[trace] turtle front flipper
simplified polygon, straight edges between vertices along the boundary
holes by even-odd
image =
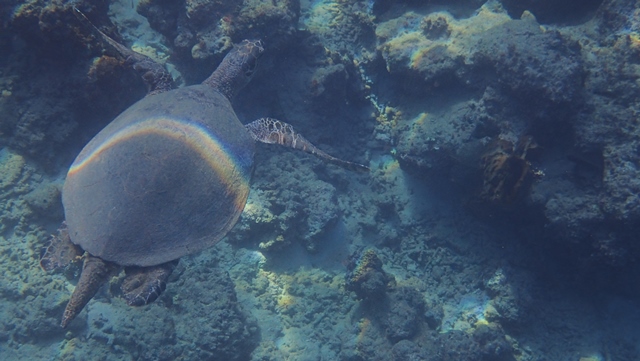
[[[144,306],[156,300],[165,289],[167,280],[177,265],[179,260],[175,260],[160,265],[148,267],[129,267],[125,268],[126,276],[121,287],[125,299],[130,306]]]
[[[358,172],[367,172],[370,170],[367,166],[352,162],[342,160],[332,156],[321,150],[315,146],[300,134],[294,131],[293,127],[289,124],[272,118],[261,118],[245,125],[245,126],[254,140],[269,144],[277,144],[300,150],[314,155],[324,160],[350,170]]]
[[[93,297],[99,289],[106,281],[117,266],[87,253],[84,262],[81,276],[65,309],[61,323],[61,327],[65,328],[81,311],[84,307]]]
[[[148,89],[148,95],[157,94],[174,88],[173,79],[164,66],[156,62],[150,58],[142,54],[136,52],[119,43],[100,30],[78,9],[74,7],[74,11],[76,17],[96,31],[105,42],[115,49],[119,56],[123,58],[126,63],[132,66],[132,68],[138,72],[147,85]]]
[[[75,261],[79,260],[84,252],[81,248],[71,242],[66,224],[63,222],[56,235],[52,235],[50,242],[40,260],[41,267],[46,271],[51,271],[57,269],[63,268]]]

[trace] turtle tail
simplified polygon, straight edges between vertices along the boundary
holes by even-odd
[[[368,172],[369,168],[364,165],[339,159],[328,154],[315,146],[300,134],[296,132],[290,124],[271,118],[261,118],[245,125],[245,126],[254,140],[269,144],[277,144],[300,150],[314,155],[328,162],[356,172]]]
[[[65,309],[60,326],[64,328],[81,312],[84,307],[93,297],[108,278],[110,274],[116,267],[116,266],[91,255],[87,253],[80,278],[76,287]]]

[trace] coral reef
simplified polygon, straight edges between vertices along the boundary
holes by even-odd
[[[200,0],[81,1],[3,0],[0,7],[0,258],[0,342],[3,360],[97,359],[362,360],[638,360],[638,267],[640,219],[639,129],[637,119],[639,103],[640,25],[636,1],[390,0],[236,1]],[[262,37],[266,44],[266,54],[251,86],[233,102],[243,123],[267,115],[288,121],[326,152],[372,166],[368,176],[353,175],[306,157],[259,145],[250,198],[238,226],[215,248],[182,260],[165,294],[149,306],[131,309],[118,296],[122,274],[97,296],[65,334],[57,326],[77,267],[53,275],[42,272],[37,262],[42,248],[63,219],[58,191],[69,164],[88,139],[129,105],[145,95],[144,84],[72,14],[76,5],[103,31],[168,66],[178,84],[201,82],[233,44],[244,37]]]
[[[500,88],[505,90],[517,103],[539,112],[531,117],[532,127],[543,121],[543,127],[558,126],[550,124],[550,117],[559,123],[571,119],[569,115],[573,113],[582,105],[582,88],[584,73],[579,43],[557,31],[549,30],[543,31],[534,18],[525,18],[521,20],[512,20],[491,28],[482,34],[476,42],[471,57],[473,65],[468,74],[478,73],[482,69],[493,68]],[[554,62],[546,61],[555,58]]]
[[[420,328],[423,323],[425,304],[423,297],[417,290],[407,287],[398,287],[389,293],[389,310],[387,311],[385,323],[386,327],[386,336],[390,339],[392,343],[397,343],[398,341],[411,339],[418,333]]]
[[[227,360],[246,360],[257,344],[258,328],[257,321],[238,304],[233,282],[226,271],[211,265],[207,273],[180,274],[177,282],[175,291],[171,295],[171,305],[168,309],[176,309],[175,316],[184,319],[194,317],[191,315],[200,315],[201,321],[194,319],[188,322],[176,324],[176,333],[180,334],[182,339],[190,341],[191,345],[185,345],[184,351],[175,353],[185,355],[189,358],[204,359],[214,357],[220,357]],[[198,322],[198,328],[193,327],[193,321]],[[217,296],[211,300],[212,294]]]
[[[370,11],[371,2],[322,0],[314,1],[312,6],[304,12],[301,18],[301,24],[306,32],[317,38],[327,48],[334,52],[342,53],[347,52],[356,55],[369,52],[365,49],[353,49],[353,44],[372,45],[375,40],[374,31],[374,17]]]
[[[357,252],[351,255],[347,268],[346,281],[346,288],[351,291],[355,292],[358,298],[368,300],[374,302],[378,302],[385,297],[386,292],[389,287],[390,282],[394,281],[393,277],[387,275],[382,268],[382,261],[379,259],[374,250],[369,249],[362,252]]]
[[[413,360],[429,360],[429,353],[418,345],[408,340],[401,340],[393,346],[391,351],[392,355],[392,360],[396,361]]]
[[[488,294],[492,297],[491,306],[496,310],[488,315],[491,321],[499,320],[501,324],[513,326],[527,322],[526,309],[526,301],[531,298],[527,293],[520,285],[531,283],[521,279],[516,279],[521,276],[515,276],[511,270],[506,270],[501,268],[496,271],[489,280],[484,283]]]
[[[63,216],[63,212],[61,198],[61,184],[45,183],[36,188],[27,194],[26,194],[24,198],[29,207],[40,216],[44,218],[49,218],[53,220],[60,220]]]
[[[299,1],[283,0],[270,2],[256,0],[246,1],[190,0],[178,2],[159,0],[142,0],[137,5],[136,10],[148,19],[150,26],[168,39],[170,46],[174,51],[174,62],[188,80],[206,77],[214,67],[213,59],[218,60],[236,43],[244,39],[260,38],[272,47],[284,47],[294,34],[299,14]],[[204,68],[204,72],[194,70],[194,63]]]
[[[262,168],[269,170],[273,179],[265,179],[256,181],[257,189],[251,192],[243,213],[238,224],[230,234],[229,239],[233,242],[250,242],[257,245],[264,250],[274,250],[281,249],[290,244],[302,244],[309,252],[315,252],[320,247],[320,243],[324,235],[338,220],[339,212],[336,206],[337,194],[336,188],[331,184],[321,180],[312,172],[305,172],[298,155],[294,154],[283,159],[265,159],[258,167],[258,172]],[[306,187],[297,187],[302,183]]]
[[[577,2],[569,0],[562,1],[540,0],[505,0],[500,1],[512,17],[517,18],[525,11],[531,11],[542,24],[557,23],[579,23],[589,19],[603,2],[603,0],[590,0]]]
[[[635,167],[628,167],[635,157],[630,151],[638,141],[638,134],[633,111],[639,95],[637,85],[628,81],[634,78],[637,49],[638,24],[634,19],[636,11],[630,8],[628,3],[616,1],[604,1],[594,16],[592,27],[600,29],[609,27],[608,35],[596,35],[590,26],[584,26],[573,32],[564,32],[580,42],[583,61],[586,71],[584,83],[584,101],[587,105],[577,111],[577,116],[572,121],[574,140],[565,158],[547,162],[545,178],[533,188],[532,199],[535,207],[541,207],[549,232],[546,236],[555,241],[562,240],[562,251],[588,255],[577,262],[578,273],[590,273],[588,268],[592,261],[621,266],[629,261],[628,256],[637,252],[638,246],[633,235],[636,231],[635,221],[640,215],[636,194],[638,189]],[[610,68],[612,64],[617,64],[615,72]],[[569,172],[572,176],[568,178],[561,174]],[[537,233],[533,238],[538,239],[542,236]],[[563,138],[554,137],[558,142]]]
[[[451,164],[451,158],[458,157],[457,150],[502,128],[509,134],[527,130],[532,134],[547,134],[554,128],[561,132],[581,104],[582,65],[576,49],[577,44],[558,32],[550,31],[543,32],[534,19],[510,20],[502,13],[485,5],[477,16],[471,19],[455,20],[448,14],[433,14],[423,17],[413,12],[381,24],[377,29],[377,36],[383,41],[380,46],[388,71],[404,80],[398,89],[412,96],[428,93],[454,91],[473,98],[467,101],[464,95],[445,112],[439,110],[443,107],[431,106],[434,110],[421,112],[412,119],[408,117],[399,123],[406,128],[398,134],[400,158],[419,168],[429,168],[440,159],[431,149],[449,149],[449,155],[439,163]],[[514,104],[531,109],[530,115],[523,116],[521,112],[508,128],[499,122]],[[429,119],[439,119],[443,117],[451,118],[448,122],[438,121],[430,124]],[[563,59],[556,62],[547,62],[548,58]],[[483,25],[476,23],[485,18]],[[477,92],[484,93],[480,99]],[[435,117],[429,117],[429,113],[434,113]]]
[[[0,112],[5,115],[0,122],[0,139],[6,144],[46,166],[49,172],[54,172],[80,149],[87,139],[133,101],[144,94],[144,87],[126,76],[131,74],[121,68],[94,78],[95,82],[87,82],[87,70],[92,61],[91,57],[99,52],[93,33],[73,15],[73,6],[82,10],[98,25],[107,24],[105,31],[111,32],[113,28],[107,15],[108,1],[63,3],[33,0],[15,7],[6,25],[10,33],[15,35],[8,40],[8,46],[11,50],[3,56],[7,66],[0,76],[5,85],[0,100]],[[68,149],[69,144],[76,144],[73,150]]]

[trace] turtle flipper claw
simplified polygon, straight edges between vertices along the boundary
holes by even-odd
[[[129,306],[144,306],[156,300],[166,287],[166,281],[178,263],[178,260],[150,267],[128,267],[125,269],[126,277],[121,287],[125,299]]]
[[[328,154],[315,146],[300,134],[296,132],[290,124],[271,118],[261,118],[245,125],[245,126],[254,140],[269,144],[277,144],[300,150],[314,155],[328,162],[356,172],[369,172],[369,167],[360,164],[339,159]]]

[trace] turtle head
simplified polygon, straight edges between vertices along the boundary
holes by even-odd
[[[257,66],[258,60],[264,51],[264,46],[262,40],[243,40],[240,44],[236,45],[225,57],[221,63],[211,76],[202,83],[206,84],[218,90],[230,99],[251,80],[255,72]]]

